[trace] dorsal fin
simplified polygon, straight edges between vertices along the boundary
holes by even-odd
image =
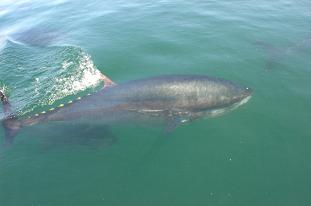
[[[104,88],[116,85],[116,83],[115,83],[109,78],[103,74],[101,72],[101,78],[104,82]]]

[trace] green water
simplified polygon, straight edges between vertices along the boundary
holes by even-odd
[[[306,206],[311,205],[311,149],[311,108],[311,11],[311,2],[307,0],[249,1],[244,0],[226,1],[187,1],[181,0],[145,1],[139,0],[121,1],[71,1],[61,0],[50,2],[41,0],[29,1],[4,0],[0,2],[0,83],[9,94],[14,111],[21,115],[32,114],[88,92],[94,92],[100,87],[99,70],[117,82],[164,74],[201,74],[222,77],[251,87],[254,91],[252,99],[240,108],[221,117],[198,120],[179,127],[171,135],[163,135],[163,127],[117,124],[107,127],[70,125],[61,127],[47,126],[22,129],[11,148],[0,146],[0,206],[117,205],[201,205]],[[3,128],[0,133],[3,141]]]

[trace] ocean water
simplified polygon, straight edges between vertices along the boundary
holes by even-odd
[[[21,130],[11,147],[0,146],[0,206],[118,205],[177,205],[185,205],[290,206],[294,205],[305,206],[311,205],[311,149],[311,89],[311,0],[248,1],[244,0],[192,1],[179,0],[145,1],[140,0],[116,1],[57,0],[53,1],[33,0],[1,0],[0,5],[0,86],[9,96],[14,111],[21,116],[31,114],[91,92],[96,92],[101,86],[100,71],[118,83],[140,78],[166,74],[198,74],[222,77],[248,86],[253,89],[253,97],[247,104],[232,112],[223,116],[198,120],[176,128],[171,134],[165,135],[161,127],[150,125],[117,124],[108,126],[87,125],[83,126],[67,125],[58,127],[46,125]],[[3,128],[0,127],[0,139],[3,144]],[[0,109],[0,119],[5,116]]]

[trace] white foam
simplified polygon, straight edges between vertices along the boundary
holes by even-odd
[[[101,73],[96,67],[93,63],[89,55],[83,52],[79,61],[78,67],[73,70],[75,71],[70,71],[70,75],[62,76],[55,78],[55,84],[51,90],[51,95],[48,100],[47,104],[53,104],[57,100],[69,95],[72,95],[91,87],[96,87],[101,81]],[[61,69],[65,70],[65,71],[76,65],[70,61],[63,61]]]

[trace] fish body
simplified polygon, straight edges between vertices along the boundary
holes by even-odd
[[[107,87],[92,95],[87,96],[66,104],[62,104],[57,107],[41,113],[29,118],[11,119],[7,120],[6,128],[18,128],[33,125],[38,123],[58,121],[56,122],[77,121],[89,122],[95,120],[104,124],[113,121],[134,121],[137,119],[163,118],[170,121],[177,119],[183,122],[206,115],[213,116],[235,108],[244,103],[250,98],[252,91],[248,88],[224,79],[198,75],[167,75],[131,81]]]

